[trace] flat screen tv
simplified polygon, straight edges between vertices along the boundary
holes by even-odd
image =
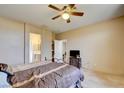
[[[71,57],[75,57],[80,56],[80,51],[78,50],[70,50],[70,55]]]

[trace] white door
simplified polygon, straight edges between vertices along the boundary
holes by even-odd
[[[54,56],[55,62],[62,63],[63,62],[66,49],[65,48],[65,40],[56,40],[54,41],[55,47],[55,52]]]
[[[41,60],[41,35],[40,34],[30,33],[30,35],[29,39],[30,37],[29,41],[30,39],[29,46],[29,59],[30,59],[29,63],[38,62],[42,61]]]

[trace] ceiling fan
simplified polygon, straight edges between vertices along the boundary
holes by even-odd
[[[61,17],[65,20],[66,20],[67,23],[70,23],[71,22],[70,17],[71,15],[76,16],[83,16],[84,14],[84,12],[78,12],[77,13],[75,4],[68,4],[67,6],[63,6],[63,8],[61,9],[51,4],[50,4],[47,6],[55,10],[59,11],[59,15],[56,16],[51,19],[54,20],[60,17]]]

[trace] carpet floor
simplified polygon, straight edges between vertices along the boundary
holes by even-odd
[[[124,76],[114,75],[103,73],[91,71],[83,68],[82,71],[84,75],[84,81],[80,84],[85,88],[124,88]]]

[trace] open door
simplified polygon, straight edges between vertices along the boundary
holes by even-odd
[[[30,33],[29,36],[30,34],[29,41],[30,39],[29,46],[29,62],[31,63],[36,62],[40,62],[41,60],[41,35],[40,34]]]
[[[63,63],[65,61],[66,57],[66,42],[68,41],[64,40],[55,40],[54,43],[55,48],[54,61],[58,63]]]

